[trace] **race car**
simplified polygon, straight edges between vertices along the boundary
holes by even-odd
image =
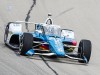
[[[89,62],[91,54],[91,51],[92,45],[90,40],[83,39],[79,42],[79,46],[76,41],[74,35],[74,31],[69,29],[60,29],[62,28],[58,25],[53,24],[53,22],[50,16],[52,15],[49,14],[47,19],[46,19],[45,23],[41,23],[27,22],[23,21],[9,22],[6,26],[5,30],[4,39],[5,44],[13,49],[18,49],[21,55],[27,55],[32,56],[36,54],[36,55],[51,56],[64,57],[64,58],[66,57],[71,59],[78,60],[78,62],[82,63],[86,63],[87,64]],[[33,25],[30,27],[34,27],[34,31],[31,32],[30,33],[28,28],[29,24]],[[27,31],[25,32],[22,31],[23,24],[22,26],[22,24],[23,22],[26,27]],[[75,51],[75,48],[77,48],[77,51]]]

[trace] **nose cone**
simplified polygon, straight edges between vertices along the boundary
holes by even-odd
[[[55,52],[57,56],[61,56],[64,57],[65,55],[65,54],[64,50],[59,48],[59,50],[58,48]]]
[[[51,38],[53,39],[49,40],[50,48],[50,50],[58,56],[63,56],[61,57],[65,56],[65,54],[62,42],[60,38]]]

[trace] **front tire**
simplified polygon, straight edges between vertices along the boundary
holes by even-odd
[[[22,55],[26,55],[26,52],[31,49],[32,49],[33,43],[33,35],[29,33],[23,33],[23,34],[20,39],[20,48],[19,48],[21,56]]]
[[[88,63],[90,59],[91,53],[91,46],[92,48],[91,41],[89,40],[81,40],[79,44],[78,53],[78,57],[84,59],[84,60],[77,60],[81,63]],[[86,58],[86,61],[83,61],[85,60]]]

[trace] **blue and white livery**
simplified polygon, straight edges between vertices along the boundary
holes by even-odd
[[[69,29],[63,29],[58,25],[53,24],[53,22],[51,18],[49,17],[51,16],[49,13],[48,17],[49,16],[46,20],[45,23],[39,23],[29,22],[19,21],[13,22],[9,22],[6,26],[5,30],[4,39],[5,44],[13,49],[18,49],[21,55],[27,55],[32,56],[36,54],[38,55],[49,56],[66,57],[72,59],[77,60],[81,63],[88,63],[90,59],[91,53],[91,42],[90,40],[86,40],[84,39],[79,42],[79,46],[77,46],[77,41],[75,39],[74,35],[74,31]],[[27,22],[28,25],[28,27],[31,23],[31,28],[35,29],[33,30],[35,31],[27,31],[27,28],[26,31],[23,31],[23,25],[24,27]],[[78,48],[77,52],[76,50],[75,52],[75,48]]]

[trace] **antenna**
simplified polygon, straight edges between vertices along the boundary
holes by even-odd
[[[51,17],[53,15],[50,13],[48,13],[48,17]]]

